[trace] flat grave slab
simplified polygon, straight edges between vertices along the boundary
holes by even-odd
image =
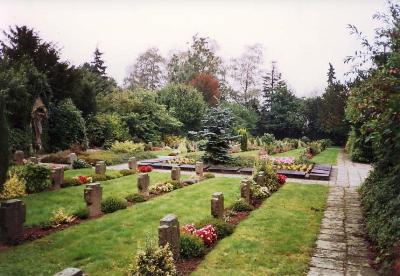
[[[156,169],[163,169],[163,163],[152,163],[151,166]]]
[[[290,178],[305,178],[306,172],[291,170],[278,170],[277,172],[280,174],[282,174]]]
[[[308,176],[309,179],[312,180],[329,180],[330,177],[329,174],[320,174],[310,173]]]
[[[330,170],[326,170],[316,169],[314,167],[311,171],[311,173],[318,174],[322,174],[326,175],[324,174],[330,175]]]
[[[195,169],[195,165],[185,164],[183,165],[179,165],[180,169],[183,171],[194,171]]]
[[[227,173],[231,173],[234,174],[238,173],[239,169],[241,168],[237,167],[233,167],[217,166],[216,166],[211,166],[207,168],[206,171],[211,172]]]
[[[241,174],[252,175],[253,171],[253,168],[247,167],[249,168],[242,168],[237,172]]]

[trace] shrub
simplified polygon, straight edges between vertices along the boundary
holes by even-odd
[[[47,189],[50,185],[50,180],[51,170],[47,167],[40,165],[29,163],[23,167],[18,176],[24,179],[26,184],[26,191],[29,193],[33,193],[40,192]]]
[[[101,113],[89,119],[87,123],[89,142],[91,146],[102,147],[104,146],[106,148],[110,147],[114,141],[124,141],[130,138],[127,125],[119,114],[115,113]]]
[[[150,193],[157,194],[163,193],[167,193],[172,191],[174,190],[174,186],[172,184],[168,183],[160,183],[155,186],[150,188]]]
[[[14,152],[18,150],[24,150],[22,151],[27,152],[31,149],[32,139],[32,133],[30,129],[26,130],[22,130],[17,128],[13,128],[9,127],[9,132],[8,139],[10,148],[10,152]]]
[[[73,186],[77,186],[81,185],[77,179],[75,178],[65,178],[61,185],[62,188]]]
[[[141,152],[135,153],[135,157],[139,160],[149,159],[156,158],[157,156],[156,154],[150,151],[145,151]]]
[[[132,193],[134,194],[130,194],[125,197],[125,199],[129,202],[133,203],[137,203],[146,201],[146,198],[144,196],[137,193]]]
[[[112,179],[109,176],[101,174],[94,174],[92,177],[92,181],[95,182],[106,181]]]
[[[197,230],[196,229],[195,235],[201,238],[206,246],[210,246],[217,241],[217,233],[215,228],[211,225],[207,225],[203,227]]]
[[[215,178],[215,174],[208,172],[206,174],[205,172],[203,176],[205,176],[203,177],[207,179],[211,178]]]
[[[142,143],[135,143],[131,141],[128,141],[122,142],[117,141],[113,143],[110,149],[114,152],[117,153],[124,153],[135,154],[135,153],[144,151],[144,144]]]
[[[233,203],[231,207],[232,210],[236,212],[242,212],[251,211],[255,208],[253,206],[249,204],[243,199],[239,199]]]
[[[137,253],[135,263],[136,268],[132,270],[132,275],[165,276],[173,276],[177,275],[177,272],[174,263],[173,255],[170,249],[168,244],[163,247],[159,246],[153,246],[148,240],[145,245],[145,249]]]
[[[92,167],[84,160],[80,159],[76,160],[75,160],[72,165],[73,169],[77,169],[88,168]]]
[[[247,151],[248,149],[248,137],[246,129],[240,129],[238,132],[238,133],[240,136],[240,145],[241,151]]]
[[[76,182],[82,185],[83,184],[91,183],[93,182],[93,178],[88,176],[83,176],[84,175],[80,176],[73,177],[73,178]]]
[[[80,208],[73,213],[73,216],[77,217],[81,219],[87,219],[89,216],[89,212],[87,208],[85,207],[81,207],[83,208]]]
[[[136,173],[136,171],[132,169],[126,169],[118,171],[124,176],[126,176],[131,175]]]
[[[252,196],[257,199],[263,199],[268,198],[271,194],[271,192],[268,187],[264,187],[259,185],[256,185],[253,181],[253,185],[251,186]]]
[[[41,159],[41,162],[48,163],[65,164],[69,164],[69,160],[68,156],[70,153],[69,149],[64,151],[61,151],[54,153],[49,154],[45,156]]]
[[[234,226],[227,222],[221,219],[214,218],[210,218],[203,220],[195,225],[199,227],[203,227],[207,225],[211,225],[215,228],[217,235],[218,239],[222,239],[232,234],[234,230]]]
[[[50,108],[48,124],[49,124],[48,130],[49,140],[48,146],[51,151],[55,151],[69,149],[72,144],[76,144],[80,145],[84,148],[86,148],[88,143],[86,132],[85,122],[81,115],[81,111],[78,110],[70,99],[69,99],[62,102],[56,106]]]
[[[182,188],[182,186],[181,182],[174,180],[170,180],[165,183],[167,183],[172,185],[174,190],[181,188]]]
[[[0,194],[0,200],[5,200],[17,198],[26,195],[25,188],[25,184],[24,180],[19,179],[16,174],[12,174],[10,178],[4,183],[3,189]]]
[[[190,234],[183,233],[181,234],[180,247],[180,253],[183,258],[193,258],[200,257],[204,255],[205,247],[203,241],[200,237]]]
[[[66,214],[65,210],[64,208],[60,208],[55,211],[53,211],[52,216],[49,221],[50,221],[51,225],[55,227],[60,225],[63,224],[68,224],[72,222],[75,218],[74,216]]]
[[[281,186],[282,185],[286,182],[287,177],[285,175],[281,174],[277,174],[278,180],[278,182]]]
[[[255,181],[256,181],[259,173],[263,173],[264,177],[264,184],[260,186],[264,186],[266,187],[272,192],[276,191],[278,188],[278,181],[277,172],[272,163],[268,160],[260,160],[258,161],[257,161],[254,168],[253,179]]]
[[[101,211],[104,213],[112,213],[118,210],[125,209],[127,208],[127,201],[123,198],[112,196],[102,200],[101,205]]]

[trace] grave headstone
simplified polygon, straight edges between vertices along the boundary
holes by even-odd
[[[19,150],[17,150],[14,154],[14,159],[16,164],[19,165],[23,165],[24,161],[23,163],[24,159],[24,152]]]
[[[1,203],[0,208],[0,236],[1,240],[7,243],[11,244],[15,244],[19,242],[23,237],[23,223],[25,222],[26,212],[26,208],[24,203],[20,200],[16,199],[12,199]]]
[[[178,166],[174,166],[171,171],[171,179],[175,181],[180,181],[181,175],[181,171],[179,167]]]
[[[29,161],[34,164],[38,164],[39,162],[37,157],[31,157],[30,156]]]
[[[68,156],[68,160],[71,168],[73,167],[73,163],[78,159],[76,154],[74,153],[70,153]]]
[[[142,173],[138,175],[137,183],[138,193],[146,197],[150,196],[149,195],[149,192],[150,178],[148,174],[149,173]]]
[[[132,158],[129,158],[128,162],[128,166],[130,170],[132,170],[137,171],[138,167],[138,163],[136,158],[134,157],[130,157]]]
[[[105,161],[98,161],[95,166],[95,172],[96,174],[105,175],[106,171],[106,165]]]
[[[53,275],[54,276],[82,276],[84,275],[82,271],[83,270],[81,270],[77,268],[67,268]]]
[[[224,208],[224,198],[223,193],[219,192],[216,192],[212,194],[211,203],[211,214],[213,217],[222,219],[223,218]]]
[[[196,174],[199,178],[203,178],[204,172],[204,163],[202,162],[196,162],[196,165],[195,170]]]
[[[88,211],[89,211],[89,217],[97,216],[101,214],[101,210],[102,192],[103,188],[101,187],[100,183],[94,183],[90,184],[87,184],[84,190],[84,197]]]
[[[241,181],[240,188],[241,198],[243,198],[247,203],[251,204],[252,198],[251,193],[251,189],[250,185],[251,181],[248,179],[242,179]]]
[[[62,168],[57,168],[52,171],[52,189],[55,190],[60,189],[64,179],[64,169]]]
[[[262,172],[259,172],[256,178],[256,181],[257,185],[261,186],[265,186],[265,173],[261,171]]]
[[[158,229],[159,240],[159,244],[160,246],[164,246],[168,243],[173,254],[175,262],[176,261],[180,259],[180,231],[179,222],[177,216],[173,214],[169,214],[160,220],[160,225]]]

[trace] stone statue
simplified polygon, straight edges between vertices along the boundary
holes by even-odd
[[[34,147],[37,151],[41,151],[42,149],[42,142],[41,138],[42,132],[42,121],[47,118],[47,110],[43,102],[40,97],[35,100],[31,115],[32,121],[31,121],[34,137]]]

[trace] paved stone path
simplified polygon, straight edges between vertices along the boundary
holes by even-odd
[[[362,215],[359,195],[357,189],[366,178],[370,169],[369,165],[354,163],[348,160],[344,153],[340,152],[338,158],[337,175],[330,182],[331,187],[329,193],[327,205],[321,225],[321,229],[316,244],[316,248],[312,257],[308,274],[309,276],[320,275],[363,275],[367,276],[372,275],[379,275],[369,266],[368,250],[362,222]]]

